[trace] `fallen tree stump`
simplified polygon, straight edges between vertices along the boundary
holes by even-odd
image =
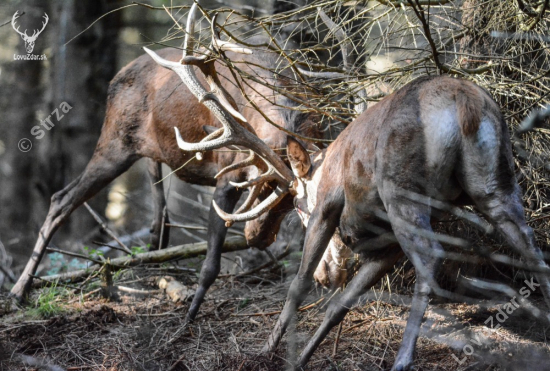
[[[112,270],[114,271],[128,267],[136,266],[144,264],[156,264],[176,260],[187,259],[206,254],[207,246],[207,242],[200,242],[175,246],[161,250],[157,250],[144,253],[137,254],[133,256],[125,256],[113,259],[104,263],[110,265]],[[95,264],[86,269],[54,275],[38,277],[39,279],[33,281],[32,288],[38,288],[58,281],[66,283],[72,283],[77,282],[100,270],[103,265]],[[222,248],[222,252],[232,252],[247,249],[246,240],[241,236],[235,236],[226,239]]]

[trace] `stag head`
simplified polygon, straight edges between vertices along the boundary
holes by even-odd
[[[40,30],[34,29],[32,36],[27,35],[27,29],[23,32],[19,32],[19,27],[15,23],[16,19],[20,17],[20,15],[17,10],[12,19],[12,26],[15,31],[21,36],[25,43],[25,47],[28,54],[32,53],[34,48],[37,37],[42,33],[46,26],[49,20],[49,16],[45,13],[43,17],[45,22],[42,22],[42,27]]]
[[[230,97],[221,84],[216,72],[212,55],[208,52],[199,56],[187,55],[193,52],[193,39],[189,36],[194,34],[194,23],[197,7],[195,3],[190,10],[186,31],[186,37],[184,43],[185,54],[179,63],[165,60],[149,49],[143,48],[159,65],[176,72],[199,101],[209,108],[222,124],[223,128],[216,130],[197,143],[188,143],[184,141],[178,129],[174,128],[178,145],[183,151],[197,152],[197,159],[202,159],[202,152],[229,146],[241,146],[250,150],[250,158],[222,169],[215,177],[217,178],[230,171],[255,164],[264,163],[261,167],[267,170],[256,178],[242,183],[229,182],[234,186],[240,188],[249,188],[250,192],[248,198],[235,214],[227,214],[213,201],[213,206],[228,227],[235,222],[248,221],[252,220],[271,209],[281,201],[289,191],[289,184],[293,179],[292,173],[281,158],[264,142],[257,137],[252,128],[238,111],[232,97]],[[225,51],[231,51],[239,53],[252,54],[251,50],[229,42],[220,40],[215,29],[216,21],[216,15],[211,20],[212,38],[212,43],[209,49],[221,54]],[[259,195],[263,185],[272,181],[277,184],[272,194],[254,207],[253,206]],[[211,90],[207,91],[197,78],[193,66],[198,67],[205,77]]]

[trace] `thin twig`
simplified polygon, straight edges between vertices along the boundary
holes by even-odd
[[[119,244],[124,250],[126,252],[131,255],[132,251],[112,232],[102,220],[100,216],[89,206],[87,202],[85,202],[84,205],[92,216],[105,232]]]
[[[340,337],[342,330],[343,322],[342,320],[339,324],[337,332],[335,341],[334,343],[332,357],[335,358],[337,353]]]
[[[96,264],[100,264],[100,265],[105,263],[105,261],[98,260],[86,255],[81,254],[67,251],[50,247],[46,247],[48,252],[53,252],[62,254],[79,258],[91,261]]]

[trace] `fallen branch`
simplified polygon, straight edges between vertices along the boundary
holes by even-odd
[[[161,290],[149,290],[137,289],[129,287],[118,285],[119,286],[114,286],[116,289],[122,292],[133,294],[146,295],[152,295],[157,294],[161,292]]]
[[[201,255],[206,254],[207,246],[206,242],[195,243],[176,246],[165,249],[138,254],[134,256],[125,256],[109,260],[113,270],[146,264],[157,264],[175,260],[187,259]],[[101,265],[92,265],[89,268],[61,274],[40,277],[40,280],[33,283],[33,287],[41,287],[47,284],[58,281],[67,282],[77,282],[102,268]],[[248,247],[244,238],[239,236],[227,238],[222,248],[222,252],[232,252],[246,249]]]
[[[82,254],[72,252],[54,248],[48,247],[46,250],[51,253],[58,253],[66,255],[83,259],[91,261],[96,264],[103,264],[103,262],[97,259],[92,258],[91,256],[87,256]]]

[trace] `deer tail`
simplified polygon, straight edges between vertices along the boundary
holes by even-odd
[[[483,97],[475,86],[466,85],[457,90],[456,97],[457,113],[459,122],[463,135],[468,136],[475,134],[478,130],[481,122],[482,110],[484,103]]]

